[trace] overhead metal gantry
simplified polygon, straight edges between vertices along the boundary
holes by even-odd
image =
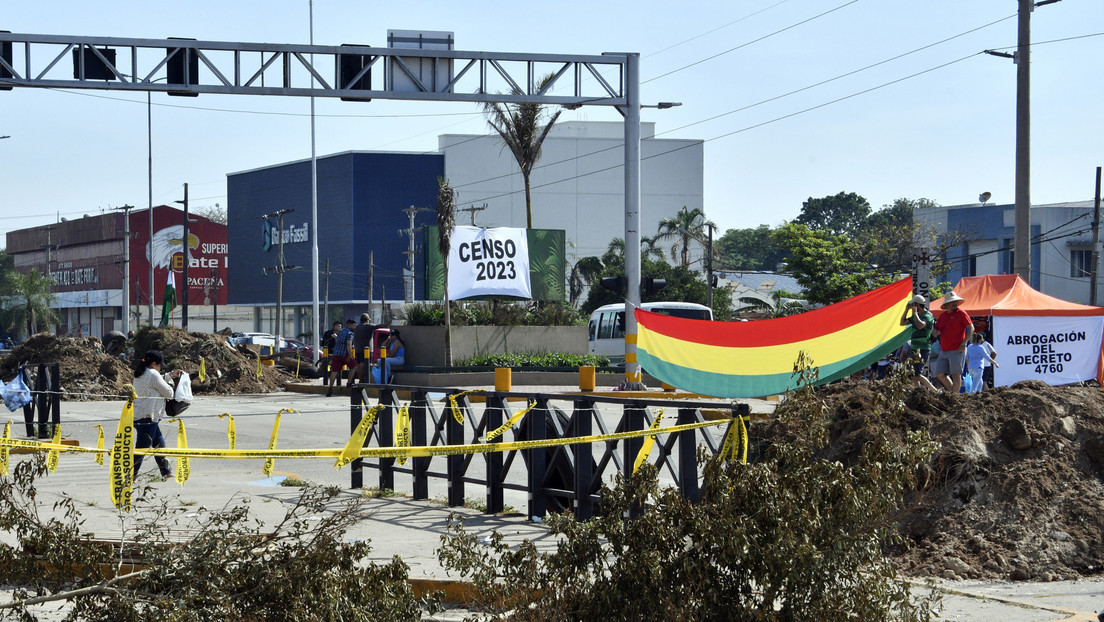
[[[0,43],[6,44],[0,63],[0,84],[7,87],[74,88],[166,92],[179,95],[220,94],[332,97],[351,99],[382,99],[483,102],[525,102],[573,107],[584,105],[625,106],[625,55],[567,55],[477,52],[407,48],[215,42],[178,39],[144,39],[0,33]],[[541,78],[551,72],[553,79],[541,89]],[[553,89],[569,94],[555,95]]]
[[[227,94],[338,98],[357,101],[376,99],[486,103],[530,103],[577,108],[583,106],[613,106],[625,117],[625,225],[627,294],[626,303],[626,378],[631,382],[640,382],[640,367],[636,357],[637,326],[633,310],[640,302],[640,124],[639,53],[572,55],[482,52],[422,48],[217,42],[186,39],[153,39],[0,33],[0,91],[16,87],[161,92],[172,95]],[[318,319],[316,286],[314,316]],[[544,84],[542,78],[550,73],[553,78]],[[317,257],[312,268],[317,275]]]

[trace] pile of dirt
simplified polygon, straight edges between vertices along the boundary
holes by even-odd
[[[877,411],[884,386],[877,383],[842,384],[823,389],[821,394],[833,412],[831,440],[826,457],[847,461],[857,456],[863,445],[877,435],[900,440],[907,430],[927,429],[940,448],[932,459],[925,489],[906,500],[900,527],[911,546],[894,553],[899,567],[905,574],[960,579],[1063,580],[1104,573],[1104,421],[1104,390],[1097,387],[1052,387],[1040,381],[1029,381],[977,394],[953,395],[914,389],[903,395],[904,413],[887,428],[868,424],[869,413]]]
[[[37,365],[41,363],[59,363],[63,400],[117,399],[129,394],[128,386],[133,380],[132,364],[135,353],[144,354],[147,349],[159,349],[165,357],[165,370],[182,369],[191,375],[194,394],[245,394],[262,393],[278,390],[293,377],[274,367],[263,365],[261,378],[257,378],[257,355],[250,351],[232,346],[224,336],[171,329],[142,328],[127,345],[126,352],[116,357],[104,354],[102,341],[95,337],[74,337],[39,334],[18,346],[0,364],[0,376],[6,381],[14,377],[21,365]],[[198,379],[201,358],[204,362],[206,382]]]

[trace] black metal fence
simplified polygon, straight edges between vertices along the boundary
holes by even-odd
[[[370,385],[378,390],[378,403],[382,408],[365,441],[365,446],[392,447],[400,402],[396,396],[397,391],[410,392],[409,406],[411,446],[441,446],[470,444],[503,425],[513,413],[535,402],[536,406],[510,432],[514,441],[560,439],[649,429],[659,408],[677,411],[677,425],[707,422],[702,410],[726,410],[729,419],[750,414],[748,404],[514,392],[484,392],[481,413],[462,389]],[[484,488],[487,514],[504,511],[504,491],[513,490],[528,494],[527,516],[542,517],[550,511],[572,511],[580,521],[596,515],[599,490],[604,477],[616,471],[629,477],[645,438],[637,437],[535,449],[507,449],[498,452],[410,458],[403,466],[394,458],[355,459],[351,465],[351,487],[362,489],[364,469],[378,470],[378,488],[395,490],[395,474],[408,474],[412,477],[413,499],[429,499],[429,478],[446,479],[448,506],[463,506],[467,485]],[[658,435],[649,461],[671,477],[684,496],[695,501],[700,494],[696,452],[700,442],[716,456],[723,445],[706,427]],[[368,406],[361,389],[351,391],[351,431],[355,431]],[[620,417],[612,431],[598,406],[620,408]],[[431,396],[454,395],[463,416],[462,424],[451,414],[447,398],[434,401]],[[509,473],[516,470],[525,470],[524,484],[507,481]],[[507,442],[500,436],[489,443]]]
[[[60,425],[60,397],[61,393],[59,363],[42,363],[37,365],[37,370],[31,365],[20,365],[20,373],[26,386],[32,390],[32,400],[23,407],[27,437],[51,438],[54,426]],[[36,409],[38,414],[37,436],[34,423]]]

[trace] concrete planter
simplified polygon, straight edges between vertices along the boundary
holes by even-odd
[[[452,351],[454,361],[480,355],[507,353],[563,352],[573,354],[586,354],[588,350],[587,330],[586,326],[466,326],[452,328]],[[445,366],[445,326],[403,326],[398,327],[406,347],[405,358],[407,366]]]

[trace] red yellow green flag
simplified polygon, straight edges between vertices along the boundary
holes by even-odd
[[[648,373],[669,385],[699,394],[720,397],[753,397],[779,394],[796,387],[797,378],[792,371],[800,353],[804,351],[819,370],[819,384],[842,378],[868,366],[900,347],[910,337],[910,327],[899,325],[906,304],[912,295],[910,278],[897,282],[832,305],[797,315],[774,319],[746,322],[718,322],[678,318],[637,309],[638,333],[638,361]]]

